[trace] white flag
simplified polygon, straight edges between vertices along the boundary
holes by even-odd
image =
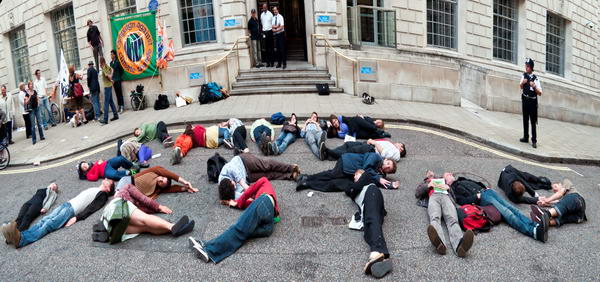
[[[64,56],[63,50],[61,48],[60,59],[60,66],[57,81],[58,81],[61,92],[61,97],[67,97],[68,93],[69,82],[68,79],[68,69]]]

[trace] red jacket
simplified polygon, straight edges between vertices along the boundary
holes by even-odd
[[[261,177],[258,181],[248,187],[240,197],[236,200],[237,204],[236,207],[243,209],[247,208],[251,204],[253,200],[255,200],[259,197],[264,194],[270,195],[273,199],[275,204],[275,216],[278,216],[280,212],[278,205],[278,203],[275,192],[269,180],[265,177]]]
[[[87,180],[92,181],[96,181],[101,178],[104,178],[104,174],[105,168],[107,164],[107,161],[103,161],[100,165],[99,162],[101,161],[97,161],[88,171],[86,175]]]

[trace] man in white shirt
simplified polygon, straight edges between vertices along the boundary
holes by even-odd
[[[268,10],[268,6],[266,3],[262,5],[262,11],[260,15],[260,19],[262,27],[262,33],[263,33],[262,37],[264,40],[266,49],[264,54],[262,57],[263,61],[266,63],[267,67],[273,67],[274,63],[274,43],[272,27],[273,14]]]
[[[523,123],[524,134],[520,141],[520,142],[527,143],[529,142],[529,133],[528,126],[530,120],[532,129],[531,131],[532,137],[531,139],[533,148],[537,148],[537,134],[536,130],[537,120],[538,96],[542,96],[542,89],[541,84],[537,76],[533,74],[534,68],[534,62],[531,58],[527,58],[525,64],[525,71],[520,81],[520,87],[522,90],[522,95],[521,97],[522,101]]]
[[[33,83],[34,85],[34,89],[37,93],[39,98],[40,106],[40,111],[42,118],[44,130],[48,130],[48,122],[50,122],[53,127],[57,125],[52,114],[49,102],[49,98],[47,95],[47,84],[45,78],[41,76],[41,72],[38,68],[35,72],[35,77]]]
[[[12,140],[12,133],[13,123],[12,121],[14,117],[15,110],[13,102],[12,95],[8,94],[6,86],[2,85],[0,88],[0,111],[5,112],[5,117],[1,125],[2,129],[0,133],[0,140],[2,140],[7,136],[9,144],[15,144]]]
[[[274,16],[272,22],[272,29],[275,40],[275,46],[277,55],[277,59],[278,63],[276,67],[277,68],[283,67],[283,69],[286,69],[286,50],[284,22],[283,16],[279,12],[278,7],[273,7]]]

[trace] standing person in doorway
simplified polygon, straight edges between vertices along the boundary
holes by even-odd
[[[537,134],[536,130],[537,120],[537,112],[538,104],[537,97],[542,95],[542,89],[541,84],[537,76],[533,74],[534,68],[534,62],[531,58],[527,58],[525,62],[525,71],[520,82],[520,87],[522,90],[522,102],[523,124],[523,129],[524,133],[523,138],[520,139],[520,142],[527,143],[529,142],[529,132],[528,127],[530,120],[532,129],[531,131],[532,137],[531,139],[533,148],[537,148]]]
[[[87,39],[88,43],[92,49],[93,53],[94,59],[96,66],[99,66],[99,57],[103,57],[102,47],[103,45],[103,41],[100,33],[98,28],[94,25],[92,20],[90,18],[87,22],[88,29],[87,34]]]
[[[111,77],[113,72],[112,68],[108,65],[107,65],[105,60],[102,56],[100,59],[100,66],[102,70],[102,74],[104,90],[104,119],[99,122],[103,125],[108,123],[108,115],[109,105],[113,113],[113,117],[110,121],[118,120],[118,113],[112,97],[112,88],[113,82]]]
[[[119,113],[123,113],[124,109],[124,101],[122,87],[122,76],[124,71],[119,61],[115,50],[113,49],[111,52],[111,59],[110,66],[113,70],[112,79],[115,92],[117,98],[117,102],[119,109]]]
[[[8,137],[8,144],[15,144],[12,140],[12,134],[14,113],[15,111],[13,101],[11,95],[7,94],[7,89],[5,85],[0,86],[0,112],[5,112],[5,118],[2,122],[2,127],[4,131],[1,136],[0,141],[7,137]]]
[[[287,54],[285,37],[284,20],[283,16],[279,12],[278,7],[274,7],[273,10],[274,14],[272,23],[273,23],[272,28],[275,40],[275,46],[277,50],[277,59],[278,63],[276,67],[286,69],[287,62],[286,61]]]
[[[26,133],[26,137],[27,139],[31,138],[31,121],[30,116],[29,114],[31,110],[29,106],[25,101],[25,100],[27,93],[25,89],[25,83],[20,82],[22,83],[19,83],[19,95],[18,93],[19,104],[22,112],[22,116],[25,124]]]
[[[272,27],[273,14],[268,10],[268,6],[266,3],[262,5],[262,11],[260,16],[260,20],[262,27],[262,37],[265,43],[265,52],[263,58],[262,56],[263,62],[267,63],[267,67],[273,67],[274,63],[274,43]]]
[[[94,66],[94,61],[89,61],[88,65],[89,67],[87,71],[87,84],[89,89],[95,117],[93,118],[97,121],[99,120],[101,112],[101,107],[99,99],[100,89],[99,81],[98,76],[98,72]]]
[[[248,28],[250,35],[251,42],[252,48],[252,52],[254,63],[256,68],[262,67],[260,50],[261,50],[259,42],[261,38],[261,25],[260,21],[257,17],[257,13],[255,9],[251,9],[251,17],[248,23]]]
[[[34,90],[38,93],[38,97],[40,102],[40,113],[42,117],[42,121],[44,130],[48,130],[48,123],[50,123],[53,127],[57,125],[52,114],[49,101],[49,97],[47,95],[47,84],[45,78],[41,76],[41,72],[38,68],[34,73],[35,75],[33,83],[34,85]]]

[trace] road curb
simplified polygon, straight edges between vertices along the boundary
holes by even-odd
[[[465,131],[432,121],[424,120],[419,120],[408,117],[389,117],[393,115],[390,115],[380,117],[387,123],[409,124],[442,130],[465,138],[502,151],[514,155],[523,157],[540,162],[553,163],[600,166],[600,159],[593,159],[566,157],[556,157],[530,153],[498,143]],[[119,139],[123,139],[132,136],[131,131],[118,133],[109,139],[93,145],[59,156],[40,161],[40,164],[57,161],[66,158],[74,156],[96,147],[114,143]],[[214,124],[229,119],[225,117],[221,118],[216,117],[211,119],[195,120],[189,120],[166,123],[170,127],[177,127],[182,126],[188,123],[197,124]],[[239,119],[246,123],[259,119],[255,116],[271,116],[267,114],[262,115],[258,114],[253,117],[240,117]],[[19,167],[33,165],[30,163],[11,163],[8,167]],[[298,114],[298,120],[308,118],[308,114],[304,115]],[[339,113],[342,115],[356,115],[351,113]]]

